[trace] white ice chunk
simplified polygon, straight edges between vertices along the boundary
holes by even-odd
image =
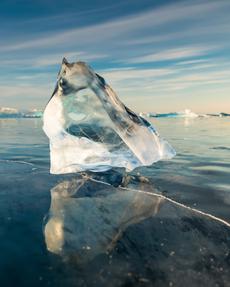
[[[114,167],[123,167],[127,170],[132,170],[138,166],[149,165],[161,159],[169,159],[175,155],[174,149],[164,140],[159,137],[159,135],[147,120],[137,115],[124,105],[103,78],[97,74],[86,64],[82,62],[69,63],[64,59],[58,76],[56,88],[50,100],[45,109],[43,118],[44,122],[43,128],[50,140],[50,145],[51,173],[56,174],[70,173],[88,170],[99,171],[104,171]]]

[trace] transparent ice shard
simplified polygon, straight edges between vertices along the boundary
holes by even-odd
[[[115,93],[102,77],[95,73],[87,64],[82,62],[70,63],[64,58],[58,77],[56,87],[50,100],[45,109],[43,117],[44,123],[43,128],[50,140],[51,173],[57,174],[77,172],[86,170],[99,171],[104,171],[114,167],[123,167],[127,170],[132,170],[138,166],[149,165],[162,159],[169,159],[175,155],[174,149],[164,140],[159,135],[150,123],[145,119],[134,113],[121,102]]]

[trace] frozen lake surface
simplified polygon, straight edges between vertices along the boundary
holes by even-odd
[[[159,162],[149,167],[138,168],[130,174],[126,174],[120,169],[96,174],[90,173],[62,175],[49,175],[49,157],[48,140],[43,133],[41,119],[0,119],[0,248],[1,252],[0,263],[1,286],[147,286],[228,286],[230,281],[230,217],[230,118],[216,118],[169,118],[153,119],[153,124],[164,138],[177,150],[177,156],[171,160]]]

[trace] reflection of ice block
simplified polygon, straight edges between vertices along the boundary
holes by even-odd
[[[51,173],[55,174],[76,172],[85,170],[102,171],[106,170],[112,167],[125,167],[128,171],[143,165],[150,165],[158,160],[172,158],[175,154],[174,149],[165,141],[161,139],[150,123],[143,118],[137,115],[124,105],[103,78],[97,74],[88,66],[84,62],[69,63],[64,59],[58,78],[55,90],[44,112],[44,124],[43,128],[50,140]]]
[[[80,264],[91,260],[99,254],[112,250],[121,237],[123,232],[130,226],[144,220],[157,214],[164,199],[160,197],[148,193],[118,188],[109,185],[102,182],[97,182],[81,178],[72,178],[74,179],[64,181],[55,186],[51,191],[51,203],[49,215],[46,219],[47,221],[44,230],[45,239],[47,248],[50,252],[62,255],[67,258],[72,255]]]
[[[91,178],[87,176],[75,175],[64,180],[51,189],[51,203],[49,212],[45,219],[44,232],[46,246],[49,251],[62,257],[69,267],[72,263],[74,267],[74,281],[78,273],[79,281],[84,279],[88,286],[126,286],[131,272],[136,278],[146,276],[150,282],[144,286],[169,286],[168,282],[172,281],[184,283],[174,286],[205,286],[199,283],[202,277],[208,286],[216,286],[216,280],[222,280],[221,282],[230,282],[229,268],[230,232],[229,223],[205,213],[185,206],[161,195],[156,193],[146,192],[146,188],[137,183],[135,189],[115,187]],[[143,286],[141,284],[131,284],[130,286]],[[67,283],[59,286],[69,286]],[[102,276],[101,269],[106,276]],[[214,275],[210,276],[211,269]],[[224,283],[223,286],[230,286]]]

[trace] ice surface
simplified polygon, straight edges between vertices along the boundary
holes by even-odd
[[[85,274],[90,281],[99,282],[95,279],[102,269],[105,274],[111,274],[109,278],[113,280],[121,280],[122,284],[108,284],[109,280],[107,275],[103,279],[107,282],[101,286],[124,286],[127,281],[127,274],[132,273],[141,277],[145,276],[151,281],[145,286],[169,286],[168,281],[176,282],[175,286],[188,286],[185,284],[176,284],[184,278],[185,282],[193,282],[189,286],[204,286],[199,284],[200,280],[207,282],[207,286],[216,286],[213,282],[217,281],[229,282],[229,250],[230,242],[229,237],[230,233],[229,224],[211,216],[186,206],[156,193],[146,192],[141,183],[135,186],[135,190],[128,187],[115,187],[89,177],[78,175],[67,177],[51,189],[51,203],[49,212],[44,221],[44,234],[47,249],[63,258],[63,262],[74,264],[74,278],[76,278],[76,269],[80,269],[80,278]],[[155,284],[156,280],[163,282],[165,284]],[[88,286],[93,286],[88,280]]]
[[[50,149],[51,173],[58,174],[76,172],[87,170],[98,171],[104,171],[114,167],[124,167],[128,170],[132,170],[138,166],[149,165],[161,159],[169,159],[175,155],[174,149],[164,140],[159,135],[147,120],[137,115],[124,105],[119,99],[115,93],[102,77],[97,74],[86,64],[82,62],[69,63],[64,59],[59,73],[55,90],[50,100],[45,109],[43,117],[44,123],[43,128],[50,140]]]

